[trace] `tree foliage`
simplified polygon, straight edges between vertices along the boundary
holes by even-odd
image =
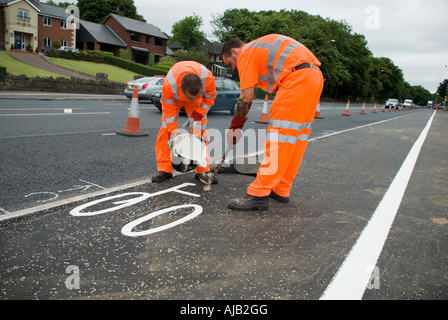
[[[133,0],[78,0],[77,5],[80,11],[80,18],[84,20],[96,23],[102,23],[107,17],[111,13],[118,14],[122,14],[126,17],[133,19],[140,19],[143,17],[137,13],[137,9],[135,5]]]
[[[172,36],[169,41],[169,43],[177,42],[181,43],[183,50],[198,50],[202,49],[205,37],[205,35],[200,29],[203,23],[202,18],[194,14],[193,16],[189,16],[175,23],[172,27]]]
[[[297,40],[309,48],[322,63],[321,69],[326,80],[323,95],[329,97],[340,100],[371,100],[383,102],[389,98],[396,98],[402,100],[410,98],[412,93],[421,92],[422,87],[415,89],[405,82],[402,71],[390,59],[381,57],[374,57],[368,46],[364,35],[353,32],[352,27],[345,22],[314,16],[302,11],[290,10],[253,12],[246,9],[229,9],[222,14],[214,17],[212,22],[214,29],[214,34],[222,42],[232,38],[238,38],[246,43],[265,35],[273,33],[287,35]],[[426,89],[425,94],[430,94]]]

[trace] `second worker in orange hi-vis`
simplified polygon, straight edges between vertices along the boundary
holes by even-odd
[[[155,147],[156,157],[158,169],[158,173],[152,177],[152,182],[157,183],[172,178],[172,173],[173,167],[169,143],[173,138],[173,134],[178,128],[177,119],[183,106],[189,118],[196,123],[200,122],[201,134],[208,144],[208,134],[206,129],[207,121],[207,115],[214,102],[217,95],[215,85],[215,79],[212,73],[206,67],[199,63],[192,61],[183,61],[175,64],[170,70],[165,78],[162,88],[162,125],[159,131]],[[205,167],[196,167],[196,177],[203,180],[201,175],[210,175],[210,169],[208,165]],[[207,155],[207,164],[211,161]]]
[[[323,89],[324,79],[319,68],[321,64],[314,54],[302,44],[292,38],[276,34],[272,34],[261,37],[247,44],[238,39],[230,39],[224,43],[222,51],[223,61],[233,69],[238,69],[241,92],[227,136],[228,145],[236,144],[241,137],[241,131],[246,121],[254,96],[254,90],[256,86],[269,93],[276,93],[275,98],[270,107],[270,113],[269,117],[263,162],[258,170],[256,180],[249,185],[246,197],[231,200],[227,207],[237,210],[265,210],[269,208],[269,196],[283,203],[289,202],[290,191],[306,149],[316,109]]]

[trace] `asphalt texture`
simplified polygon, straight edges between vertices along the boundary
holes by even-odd
[[[342,117],[343,107],[332,111],[332,117],[324,116],[332,108],[322,109],[324,119],[315,120],[316,135],[312,137],[291,193],[290,203],[284,205],[271,198],[269,211],[234,211],[227,208],[229,200],[243,195],[255,176],[239,174],[230,168],[218,175],[219,182],[207,193],[190,172],[159,184],[144,182],[118,189],[103,190],[82,199],[0,222],[0,299],[50,300],[81,299],[210,300],[318,300],[322,295],[372,216],[412,147],[433,114],[434,110],[409,110],[394,118],[389,113],[366,116],[378,116],[378,121],[365,125],[359,108],[352,110],[352,117]],[[365,291],[361,299],[370,300],[433,299],[444,300],[448,298],[447,251],[448,204],[446,192],[448,186],[447,127],[448,113],[438,111],[419,156],[399,209],[376,266],[379,271],[379,282]],[[327,129],[319,121],[333,121],[334,127]],[[361,125],[346,126],[349,120]]]

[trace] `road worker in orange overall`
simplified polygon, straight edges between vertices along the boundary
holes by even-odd
[[[236,144],[242,135],[241,131],[246,121],[254,96],[254,90],[256,86],[269,93],[276,93],[275,98],[270,108],[270,112],[265,145],[264,159],[257,173],[256,180],[249,185],[246,196],[241,199],[234,199],[229,202],[228,207],[237,210],[265,210],[269,208],[269,196],[283,203],[289,202],[290,191],[306,149],[315,113],[323,88],[324,80],[319,67],[321,63],[310,50],[296,40],[286,36],[274,34],[261,37],[247,44],[238,39],[230,39],[223,44],[222,55],[224,62],[234,70],[238,68],[241,92],[227,136],[228,145]]]
[[[208,146],[208,134],[206,129],[208,112],[213,105],[217,95],[215,85],[215,79],[211,71],[201,64],[193,61],[183,61],[175,64],[170,70],[165,78],[162,88],[162,125],[159,131],[155,147],[158,169],[158,173],[152,177],[152,182],[156,183],[173,178],[172,174],[173,166],[171,158],[170,141],[172,144],[173,136],[178,128],[177,122],[180,110],[183,106],[189,118],[200,126],[200,130],[193,130],[193,134],[201,135]],[[196,177],[202,180],[206,180],[211,175],[209,166],[210,158],[207,153],[207,167],[196,167]],[[216,179],[212,182],[217,183]]]

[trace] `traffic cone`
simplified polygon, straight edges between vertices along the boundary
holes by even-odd
[[[130,110],[125,130],[121,131],[117,131],[117,134],[127,136],[134,136],[138,137],[143,136],[148,136],[148,132],[142,132],[140,129],[139,107],[138,98],[138,90],[139,89],[135,88],[134,89],[131,102]]]
[[[365,109],[365,103],[364,101],[362,108],[362,109],[360,113],[361,114],[365,115],[366,114]]]
[[[320,103],[318,103],[314,118],[319,119],[323,119],[325,118],[321,117],[320,107]]]
[[[343,114],[341,115],[346,116],[350,116],[349,114],[349,110],[350,100],[348,100],[348,102],[346,106],[346,108]]]
[[[374,106],[373,113],[377,113],[377,108],[376,110],[377,106],[377,103],[375,102]]]
[[[384,104],[381,112],[385,112],[385,106]]]
[[[268,122],[267,105],[268,107],[268,95],[266,94],[265,98],[262,112],[260,116],[259,120],[255,121],[257,123],[262,123],[267,124]]]

